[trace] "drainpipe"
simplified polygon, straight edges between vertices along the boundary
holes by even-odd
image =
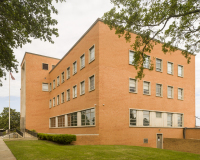
[[[186,128],[187,127],[183,128],[183,139],[187,138],[186,137]]]

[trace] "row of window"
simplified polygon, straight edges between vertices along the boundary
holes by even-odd
[[[137,93],[138,87],[138,81],[135,79],[129,78],[129,92],[133,93]],[[151,82],[145,81],[143,81],[143,94],[147,95],[151,95]],[[156,96],[161,97],[163,96],[163,85],[157,83],[156,86]],[[174,87],[172,86],[167,86],[167,97],[170,98],[174,98]],[[179,100],[183,100],[184,97],[182,96],[184,95],[183,92],[183,88],[178,88],[178,98]]]
[[[95,90],[95,77],[93,74],[90,78],[89,76],[89,92]],[[80,82],[80,95],[84,95],[85,93],[85,81],[81,81],[83,82]],[[72,91],[74,92],[72,92],[73,98],[76,98],[77,96],[77,85],[75,85],[72,87]],[[69,88],[66,92],[66,101],[69,101],[70,99],[70,90]],[[54,96],[53,101],[51,99],[49,102],[49,108],[52,108],[52,101],[53,103],[53,108],[55,105],[55,98]],[[61,103],[64,103],[65,101],[65,92],[62,92],[61,95]],[[60,95],[57,95],[57,105],[61,104],[60,103]]]
[[[174,122],[173,121],[173,116],[176,114],[172,113],[167,113],[167,121],[166,126],[168,127],[172,127],[173,125],[173,123],[176,123],[175,125],[178,127],[182,127],[183,125],[183,116],[182,114],[178,114],[176,113],[177,117],[176,121]],[[130,109],[130,126],[137,126],[137,114],[138,110],[132,109]],[[150,126],[150,113],[153,111],[140,111],[142,112],[143,120],[143,126]],[[155,118],[162,118],[163,112],[156,112],[156,117],[153,117],[154,121],[161,121]]]
[[[161,72],[163,72],[163,60],[158,58],[156,58],[156,71]],[[174,73],[174,64],[171,62],[167,62],[167,73],[173,75]],[[150,56],[147,55],[145,59],[145,63],[144,61],[143,66],[144,68],[148,68],[148,69],[150,68],[150,64],[151,60],[150,61]],[[129,54],[129,64],[133,65],[134,57],[134,51],[131,51],[130,49]],[[178,75],[179,77],[183,77],[184,73],[183,67],[182,65],[178,65]]]
[[[42,63],[42,69],[44,70],[48,70],[49,66],[48,64],[44,63]],[[52,70],[55,66],[56,65],[52,65]]]
[[[80,126],[94,126],[95,124],[95,109],[94,108],[83,110],[82,111],[76,112],[75,112],[59,116],[50,118],[50,127],[63,127]]]

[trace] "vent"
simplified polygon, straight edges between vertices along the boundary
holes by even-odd
[[[144,140],[144,143],[148,143],[148,139],[146,137]]]

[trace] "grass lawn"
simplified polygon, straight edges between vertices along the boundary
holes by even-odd
[[[189,160],[193,159],[200,160],[200,155],[196,154],[180,152],[153,148],[140,147],[136,146],[112,145],[89,145],[85,146],[81,145],[82,146],[76,145],[61,145],[46,141],[39,140],[37,141],[5,141],[5,142],[12,152],[17,159],[18,160],[54,160],[52,159],[59,160],[74,160],[93,159],[97,160],[104,159],[109,159],[119,160],[126,159],[130,160],[134,159],[139,160],[151,159],[160,160],[167,160],[171,159],[176,160],[182,159]]]

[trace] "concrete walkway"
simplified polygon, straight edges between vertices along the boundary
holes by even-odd
[[[0,160],[16,160],[16,159],[10,150],[5,143],[1,137],[0,138]]]

